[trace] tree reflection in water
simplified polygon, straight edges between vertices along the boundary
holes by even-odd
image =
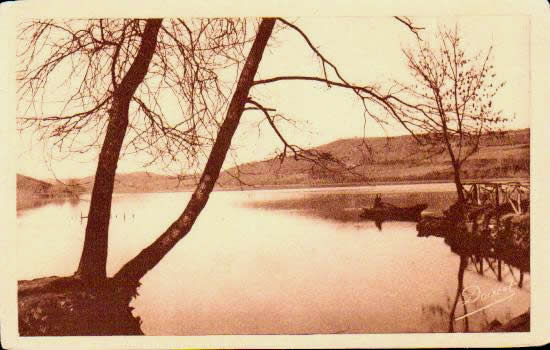
[[[513,319],[512,315],[509,310],[504,313],[501,322],[495,319],[489,321],[489,317],[485,310],[489,304],[484,300],[484,295],[477,294],[468,298],[467,287],[464,287],[464,275],[467,270],[482,275],[476,268],[468,269],[468,267],[477,264],[466,255],[461,255],[457,273],[457,288],[453,301],[449,295],[445,304],[430,304],[422,306],[422,312],[425,318],[433,321],[432,332],[451,332],[478,332],[491,331],[504,323],[505,324]],[[514,285],[518,285],[518,281],[511,266],[506,277],[512,277],[512,279],[502,280],[508,285],[497,289],[496,291],[510,288]],[[506,300],[506,295],[502,295],[504,298],[500,300]],[[461,306],[462,313],[458,312]],[[485,278],[492,278],[490,275]]]
[[[459,297],[461,298],[464,310],[464,315],[467,315],[468,313],[463,293],[464,287],[463,281],[464,279],[464,273],[468,265],[468,256],[464,255],[460,255],[460,260],[458,272],[458,277],[457,290],[453,306],[450,313],[449,320],[449,332],[454,332],[455,315],[456,309],[458,302]],[[464,317],[465,327],[465,332],[469,332],[469,324],[468,317]]]

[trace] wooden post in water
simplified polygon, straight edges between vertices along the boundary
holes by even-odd
[[[482,275],[484,275],[483,258],[483,255],[480,255],[479,258],[479,262],[480,268],[479,273]]]
[[[502,281],[502,266],[501,259],[498,259],[498,281]]]
[[[84,218],[88,218],[88,216],[83,216],[82,212],[81,210],[80,216],[80,220],[81,224]]]
[[[522,288],[523,283],[523,279],[524,273],[522,269],[520,272],[520,274],[519,287]]]

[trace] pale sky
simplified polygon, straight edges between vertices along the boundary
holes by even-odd
[[[404,25],[389,17],[356,17],[336,18],[319,17],[292,19],[309,37],[317,48],[330,60],[338,66],[341,73],[348,81],[361,85],[407,79],[409,74],[401,51],[402,47],[414,47],[416,38]],[[530,24],[528,16],[470,16],[464,17],[410,17],[416,26],[426,27],[421,33],[423,40],[433,40],[433,35],[440,25],[454,25],[458,22],[466,48],[478,51],[493,45],[494,66],[498,77],[507,83],[495,98],[494,105],[508,116],[517,117],[505,127],[512,129],[529,127],[530,48],[529,44]],[[256,87],[250,92],[267,107],[275,108],[281,113],[298,121],[301,130],[290,128],[283,130],[288,140],[304,147],[316,146],[342,138],[363,136],[363,109],[360,101],[349,91],[335,87],[328,89],[324,84],[309,82],[279,82],[268,86]],[[320,68],[312,53],[303,40],[295,31],[287,29],[279,32],[270,40],[256,78],[266,78],[278,75],[300,75],[321,76]],[[73,157],[49,164],[44,158],[43,145],[27,134],[18,138],[17,172],[39,178],[59,178],[89,176],[95,172],[96,155],[92,154],[77,159]],[[247,112],[243,118],[233,142],[238,163],[260,160],[272,155],[280,144],[273,131],[266,127],[259,130],[255,125],[262,116],[256,112]],[[404,129],[394,123],[382,128],[371,120],[366,120],[366,136],[388,136],[405,134]],[[142,168],[143,158],[123,158],[119,163],[118,172],[144,171],[163,172],[157,167]],[[234,160],[229,156],[224,167],[234,166]]]

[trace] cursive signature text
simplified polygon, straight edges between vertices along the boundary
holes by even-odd
[[[498,299],[474,311],[468,313],[459,317],[455,318],[455,320],[459,320],[479,312],[492,306],[498,304],[507,300],[513,297],[515,293],[512,288],[517,284],[511,281],[508,285],[498,288],[492,290],[487,292],[482,292],[480,287],[475,285],[469,286],[464,288],[462,292],[463,301],[462,305],[472,304],[478,301],[485,301],[492,298],[497,297]]]

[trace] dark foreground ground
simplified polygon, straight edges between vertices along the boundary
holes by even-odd
[[[133,316],[129,304],[131,297],[128,292],[107,283],[103,285],[86,285],[79,280],[69,277],[58,277],[54,276],[27,281],[19,281],[18,290],[19,332],[21,336],[74,336],[97,335],[143,335],[140,326],[140,319]]]

